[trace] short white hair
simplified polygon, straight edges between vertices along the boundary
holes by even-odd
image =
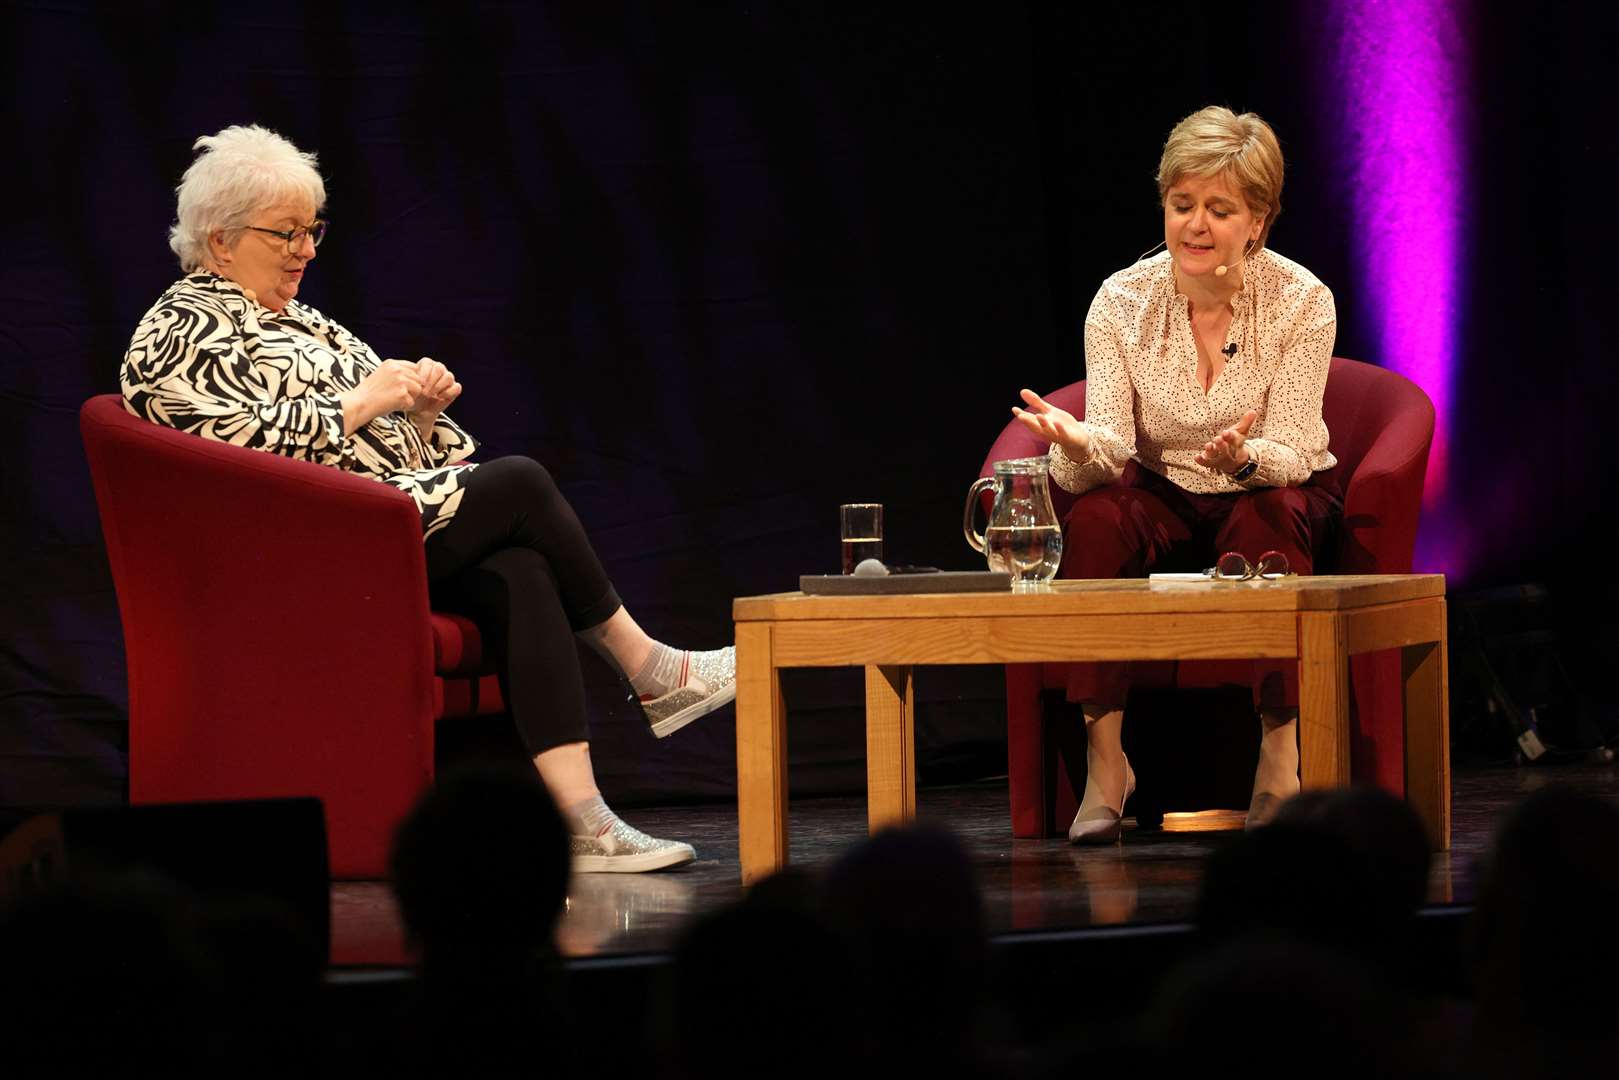
[[[318,211],[325,206],[325,185],[317,169],[316,154],[300,150],[281,135],[257,125],[235,126],[198,138],[192,147],[199,152],[177,186],[177,219],[169,232],[169,244],[187,273],[201,268],[208,253],[208,238],[213,232],[241,230],[260,211],[294,201],[307,202]]]

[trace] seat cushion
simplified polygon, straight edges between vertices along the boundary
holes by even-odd
[[[435,673],[441,676],[476,676],[488,673],[492,668],[486,666],[480,631],[470,619],[460,615],[435,611],[429,616],[433,641]]]
[[[506,709],[497,674],[490,674],[479,677],[446,676],[435,679],[434,704],[434,720],[440,720],[504,714]]]
[[[479,629],[474,622],[464,616],[441,612],[431,612],[430,619],[435,661],[434,720],[450,718],[501,714],[505,707],[497,675],[493,673],[492,658],[486,658]]]

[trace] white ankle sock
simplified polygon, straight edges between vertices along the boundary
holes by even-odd
[[[639,671],[630,677],[632,687],[641,697],[657,697],[685,685],[690,679],[690,655],[688,651],[674,649],[664,644],[655,642],[651,652]]]
[[[601,836],[609,830],[617,819],[617,815],[608,807],[602,797],[599,795],[574,804],[564,809],[563,814],[572,835],[595,838]]]

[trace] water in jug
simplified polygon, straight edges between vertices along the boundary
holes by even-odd
[[[1049,493],[1049,477],[1046,457],[1001,460],[993,464],[993,475],[979,479],[969,488],[964,514],[964,533],[968,543],[985,556],[990,570],[1010,572],[1014,591],[1046,587],[1056,574],[1061,559],[1063,536]],[[975,527],[975,509],[985,488],[993,488],[994,497],[987,528],[980,534]]]

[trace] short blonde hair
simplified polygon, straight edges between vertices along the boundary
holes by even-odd
[[[1228,173],[1252,212],[1264,215],[1264,223],[1255,248],[1263,248],[1280,210],[1285,165],[1280,146],[1273,129],[1255,113],[1236,114],[1226,107],[1208,106],[1178,121],[1165,143],[1156,178],[1161,204],[1172,185],[1187,177],[1210,177]]]
[[[227,127],[214,135],[197,138],[193,148],[199,152],[177,187],[177,220],[170,228],[169,243],[187,273],[203,267],[211,233],[243,229],[258,212],[295,200],[309,203],[318,211],[325,206],[326,197],[315,154],[301,151],[281,135],[257,125]]]

